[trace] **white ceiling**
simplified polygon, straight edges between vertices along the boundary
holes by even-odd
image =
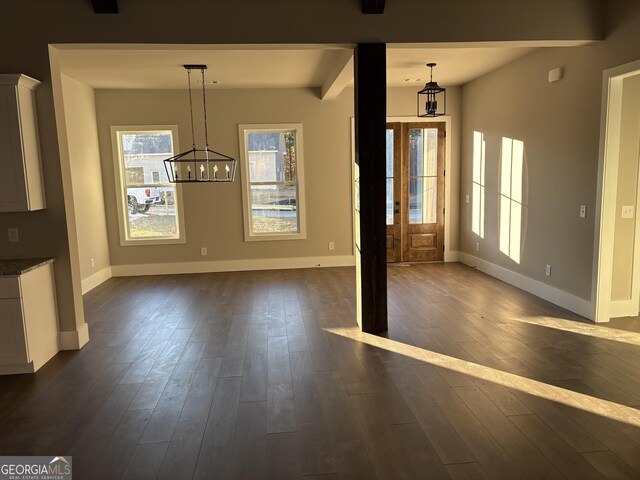
[[[317,86],[321,85],[336,61],[344,51],[340,49],[253,49],[249,47],[245,49],[144,49],[136,48],[130,49],[60,50],[61,72],[97,89],[119,88],[136,89],[171,89],[186,88],[187,76],[182,64],[207,64],[206,81],[216,80],[220,82],[215,88],[287,88]],[[192,71],[194,83],[200,72]]]
[[[402,81],[406,79],[421,79],[419,83],[426,83],[429,79],[429,69],[426,64],[432,62],[437,64],[433,72],[434,78],[440,85],[447,86],[461,85],[513,61],[533,51],[534,47],[484,47],[462,48],[450,47],[452,48],[391,48],[387,50],[387,85],[392,86],[406,86],[412,84]]]
[[[186,76],[183,64],[207,64],[206,79],[221,82],[213,88],[273,88],[326,87],[346,64],[352,52],[351,46],[160,46],[71,46],[58,46],[61,72],[97,89],[174,89],[186,87]],[[434,80],[445,86],[461,85],[532,51],[533,46],[499,47],[493,46],[436,48],[421,46],[389,46],[387,53],[387,82],[389,86],[415,86],[428,80],[427,61],[439,64],[434,71]],[[420,79],[420,82],[406,83],[405,78]],[[348,72],[348,80],[345,84],[352,83],[352,72]],[[199,72],[194,72],[193,81],[199,80]]]

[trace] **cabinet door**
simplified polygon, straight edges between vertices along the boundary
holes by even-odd
[[[0,364],[7,365],[23,365],[30,362],[26,340],[20,299],[0,299]]]
[[[27,192],[23,160],[22,142],[19,124],[19,113],[16,87],[2,86],[0,92],[0,211],[7,212],[24,211],[28,210]]]

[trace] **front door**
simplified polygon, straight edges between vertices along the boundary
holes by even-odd
[[[445,123],[395,123],[387,125],[387,262],[441,261],[444,257],[444,157]]]

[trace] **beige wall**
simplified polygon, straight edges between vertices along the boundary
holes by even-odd
[[[636,200],[637,196],[638,168],[640,149],[640,75],[623,79],[623,100],[621,118],[620,147],[617,191],[612,286],[612,300],[629,300],[632,296],[632,285],[635,233],[635,217],[631,219],[621,219],[621,212],[622,206],[634,206],[637,214]]]
[[[461,215],[461,250],[583,298],[590,298],[599,130],[600,95],[602,66],[592,47],[574,49],[540,50],[463,87],[463,146],[461,195],[471,195],[471,171],[473,131],[484,132],[486,141],[486,169],[485,238],[481,239],[471,232],[471,204],[463,203]],[[522,257],[519,265],[499,251],[499,166],[502,136],[524,141],[526,163],[525,188],[528,192],[528,200],[523,215]],[[565,67],[565,79],[551,85],[547,80],[548,71],[559,66]],[[579,218],[579,205],[587,205],[587,219]],[[545,277],[545,264],[552,266],[552,277]],[[476,252],[476,242],[480,242],[480,250]]]
[[[460,250],[585,299],[590,299],[591,293],[596,191],[599,147],[602,74],[604,69],[640,58],[640,8],[629,2],[612,2],[610,24],[614,29],[605,42],[585,47],[538,50],[515,62],[463,86],[462,100],[463,104],[461,198],[471,193],[472,138],[474,130],[484,132],[487,140],[485,239],[480,239],[471,232],[471,204],[461,203]],[[499,252],[498,239],[498,203],[500,142],[502,135],[524,141],[528,173],[528,195],[527,220],[523,235],[522,262],[518,265]],[[562,81],[550,85],[547,81],[548,70],[562,66],[566,74]],[[587,219],[579,218],[579,205],[587,205]],[[552,277],[545,277],[545,264],[552,265]],[[475,242],[480,242],[480,252],[475,249]]]
[[[96,123],[95,97],[93,89],[63,74],[62,85],[64,97],[64,106],[72,180],[81,279],[84,280],[103,269],[110,267],[109,251],[105,213],[100,156]],[[90,265],[93,257],[95,266]]]
[[[121,246],[118,233],[112,145],[110,126],[115,125],[177,125],[181,150],[189,149],[191,138],[186,92],[174,90],[131,91],[121,90],[100,90],[96,92],[97,117],[100,142],[110,252],[113,265],[201,261],[200,248],[207,247],[209,254],[205,260],[227,260],[352,255],[351,173],[350,120],[353,115],[353,89],[347,89],[334,101],[320,101],[314,91],[307,89],[241,90],[208,90],[210,132],[213,148],[239,159],[238,123],[303,123],[305,172],[306,178],[307,240],[245,242],[243,237],[241,181],[230,185],[183,185],[183,198],[187,244],[153,246]],[[457,201],[459,153],[460,88],[449,88],[448,93],[448,114],[452,116],[452,183]],[[415,116],[416,88],[393,88],[388,90],[388,116]],[[454,217],[452,223],[454,227],[449,249],[458,250],[458,219]],[[330,253],[326,247],[329,241],[335,242],[335,251]],[[201,138],[201,122],[197,122],[197,138]]]
[[[240,90],[209,89],[207,96],[210,144],[213,149],[239,159],[238,124],[303,123],[307,239],[301,240],[244,242],[241,181],[230,184],[184,185],[182,190],[187,244],[149,246],[121,246],[118,234],[112,146],[110,129],[111,125],[178,125],[180,152],[191,148],[191,137],[187,93],[180,90],[150,90],[146,91],[100,90],[96,92],[96,100],[111,258],[113,265],[201,261],[200,247],[208,247],[207,261],[228,260],[352,255],[351,175],[350,156],[350,119],[353,114],[353,91],[346,91],[333,101],[321,101],[313,90],[306,89]],[[202,121],[197,121],[196,142],[202,143]],[[335,242],[335,250],[330,252],[327,245],[331,241]],[[196,107],[196,119],[201,119],[201,111]]]

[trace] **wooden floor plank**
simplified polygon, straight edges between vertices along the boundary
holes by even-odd
[[[355,275],[352,267],[110,278],[83,298],[91,340],[81,351],[60,353],[34,375],[0,377],[0,450],[5,454],[40,455],[62,450],[72,454],[77,478],[155,478],[170,479],[301,478],[379,479],[396,478],[491,479],[514,478],[640,478],[640,318],[618,319],[598,325],[461,264],[390,265],[388,279],[389,331],[377,336],[362,335],[355,327]]]
[[[151,416],[151,410],[131,410],[126,412],[103,449],[95,464],[91,465],[88,472],[89,476],[94,478],[108,480],[121,477],[126,469],[129,462],[138,444],[138,442]],[[83,475],[83,471],[79,471],[79,476]]]
[[[430,393],[452,426],[464,441],[468,450],[472,455],[470,462],[477,461],[489,476],[495,478],[525,478],[525,473],[516,464],[504,450],[495,438],[470,410],[469,406],[464,403],[457,394],[444,380],[432,366],[425,365],[412,367],[419,381]],[[469,463],[469,461],[457,462],[448,462],[444,463]]]
[[[591,464],[606,478],[624,479],[633,480],[638,478],[637,472],[636,472],[627,464],[613,453],[609,451],[597,452],[583,453],[582,456]]]
[[[510,418],[511,422],[524,434],[533,442],[542,453],[566,478],[573,478],[601,480],[603,477],[560,437],[534,414],[515,416]]]
[[[398,388],[404,397],[438,455],[444,464],[474,462],[475,458],[464,441],[438,405],[437,401],[423,384],[419,382],[413,371],[409,370],[405,367],[395,367],[390,370]]]
[[[473,463],[456,464],[448,465],[446,467],[447,471],[453,480],[489,480],[489,479],[478,463],[473,462]]]
[[[135,450],[131,459],[122,477],[123,480],[143,480],[151,478],[155,478],[159,470],[168,445],[167,443],[154,443],[152,444],[138,445]]]
[[[409,478],[420,478],[427,471],[430,479],[436,480],[452,478],[450,474],[440,460],[435,450],[427,438],[424,432],[418,423],[408,423],[406,424],[400,424],[390,425],[390,428],[393,433],[393,441],[397,444],[399,455],[398,461],[394,462],[394,466],[396,469],[398,464],[402,465],[402,469]]]
[[[199,448],[198,457],[193,479],[203,479],[217,478],[224,479],[229,478],[241,386],[241,379],[237,377],[224,377],[217,380],[213,399],[201,444]]]
[[[264,474],[267,462],[266,451],[266,402],[251,402],[247,403],[240,403],[238,409],[235,436],[234,440],[230,474],[231,479],[252,479],[259,478]]]
[[[288,344],[285,336],[269,336],[268,341],[267,378],[267,396],[266,400],[267,414],[267,433],[274,433],[291,432],[296,430],[295,406],[292,385]]]
[[[169,378],[156,406],[142,438],[140,443],[153,443],[170,441],[179,418],[193,379],[196,373],[200,358],[205,347],[205,342],[189,343],[182,357]]]
[[[191,479],[195,470],[199,452],[212,403],[215,389],[222,363],[222,358],[203,358],[198,367],[170,442],[167,449],[158,477],[160,479]]]
[[[562,479],[562,474],[554,466],[549,464],[536,446],[519,430],[513,424],[487,396],[477,387],[458,387],[455,391],[501,446],[525,474],[528,478],[547,479]]]

